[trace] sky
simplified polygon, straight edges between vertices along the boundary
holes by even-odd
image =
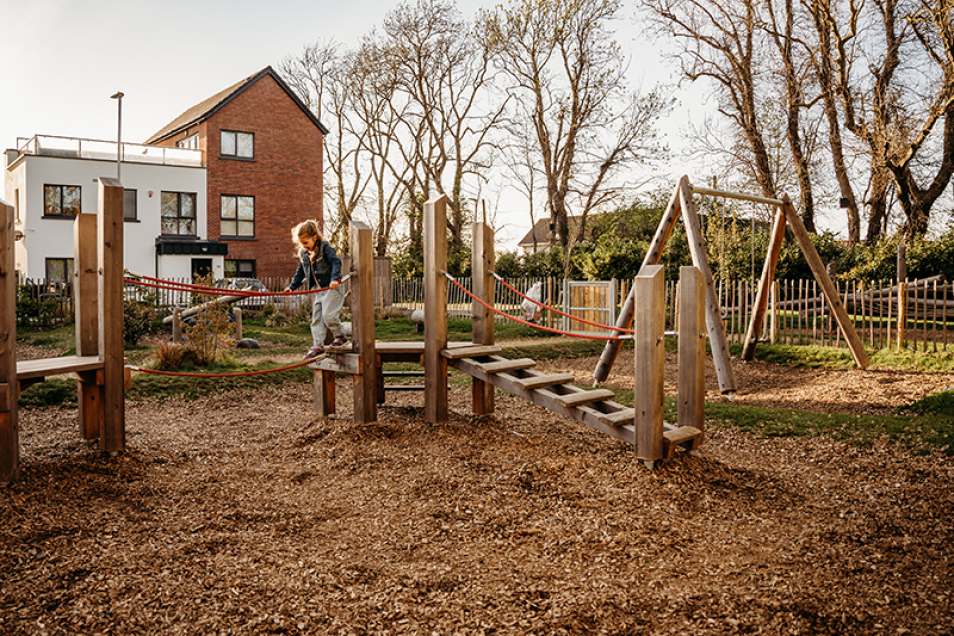
[[[336,40],[348,47],[354,46],[398,4],[393,0],[352,0],[348,2],[283,0],[0,0],[0,20],[5,54],[0,66],[0,143],[3,149],[15,147],[18,138],[50,135],[115,141],[117,133],[117,102],[109,96],[122,91],[122,141],[143,142],[186,109],[269,65],[277,67],[284,57],[298,54],[305,46],[316,41]],[[630,78],[634,88],[641,85],[648,91],[655,83],[671,81],[655,44],[644,40],[627,10],[616,26],[619,43],[632,59]],[[530,225],[523,200],[512,195],[498,200],[498,248],[512,249]],[[682,91],[680,106],[664,124],[671,145],[679,145],[678,134],[700,100]],[[462,16],[473,19],[479,8],[491,8],[502,0],[457,0]]]

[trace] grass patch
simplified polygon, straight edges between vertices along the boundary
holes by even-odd
[[[52,406],[76,405],[78,398],[77,381],[72,379],[50,378],[45,381],[29,386],[21,392],[18,401],[18,407],[22,409],[31,409]]]

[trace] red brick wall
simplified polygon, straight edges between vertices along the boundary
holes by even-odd
[[[255,240],[223,240],[228,243],[228,259],[255,260],[257,277],[292,277],[296,266],[291,239],[291,228],[303,219],[314,218],[323,223],[323,195],[322,164],[323,134],[271,76],[266,74],[198,127],[190,127],[189,133],[200,131],[200,146],[208,167],[208,239],[220,239],[220,198],[223,194],[255,197]],[[254,133],[254,161],[220,158],[220,130]],[[179,133],[161,145],[172,146],[187,135]]]

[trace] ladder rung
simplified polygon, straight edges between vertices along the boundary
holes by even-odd
[[[611,391],[607,389],[597,389],[593,390],[585,390],[568,394],[554,396],[554,400],[561,405],[565,407],[572,407],[590,402],[603,401],[614,398],[615,394]]]
[[[691,426],[684,426],[665,431],[663,435],[664,439],[671,445],[678,445],[695,439],[701,436],[703,432],[699,429]]]
[[[532,390],[555,385],[568,383],[574,381],[574,376],[570,374],[557,374],[553,375],[543,375],[513,380],[513,384],[517,387],[526,390]]]
[[[477,345],[473,346],[468,346],[443,349],[440,354],[447,359],[455,359],[476,357],[492,355],[502,352],[502,350],[499,346],[493,345]]]
[[[632,424],[635,417],[635,410],[631,408],[627,408],[611,413],[602,414],[598,417],[600,421],[606,424],[617,426],[625,424]]]
[[[477,363],[480,369],[489,374],[493,374],[508,371],[526,369],[534,367],[537,363],[533,359],[525,358],[511,360],[503,360],[486,363]]]

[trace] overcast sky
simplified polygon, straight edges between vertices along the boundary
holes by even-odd
[[[335,40],[349,47],[357,45],[360,37],[381,24],[386,13],[398,4],[392,0],[353,0],[344,2],[292,0],[0,0],[4,56],[0,97],[0,146],[14,148],[18,137],[29,138],[37,134],[108,140],[117,138],[117,102],[109,97],[117,91],[123,91],[122,135],[125,142],[142,142],[191,106],[267,66],[277,66],[285,56],[299,53],[305,45],[320,40]],[[668,78],[655,52],[656,46],[644,41],[626,9],[618,26],[618,41],[634,60],[631,73],[634,88],[641,83],[646,90]],[[499,203],[507,227],[500,238],[509,243],[528,229],[529,219],[519,212],[520,200]],[[458,0],[458,7],[464,17],[472,20],[479,7],[492,7],[501,0]],[[681,110],[665,126],[672,135],[680,130],[687,116]]]

